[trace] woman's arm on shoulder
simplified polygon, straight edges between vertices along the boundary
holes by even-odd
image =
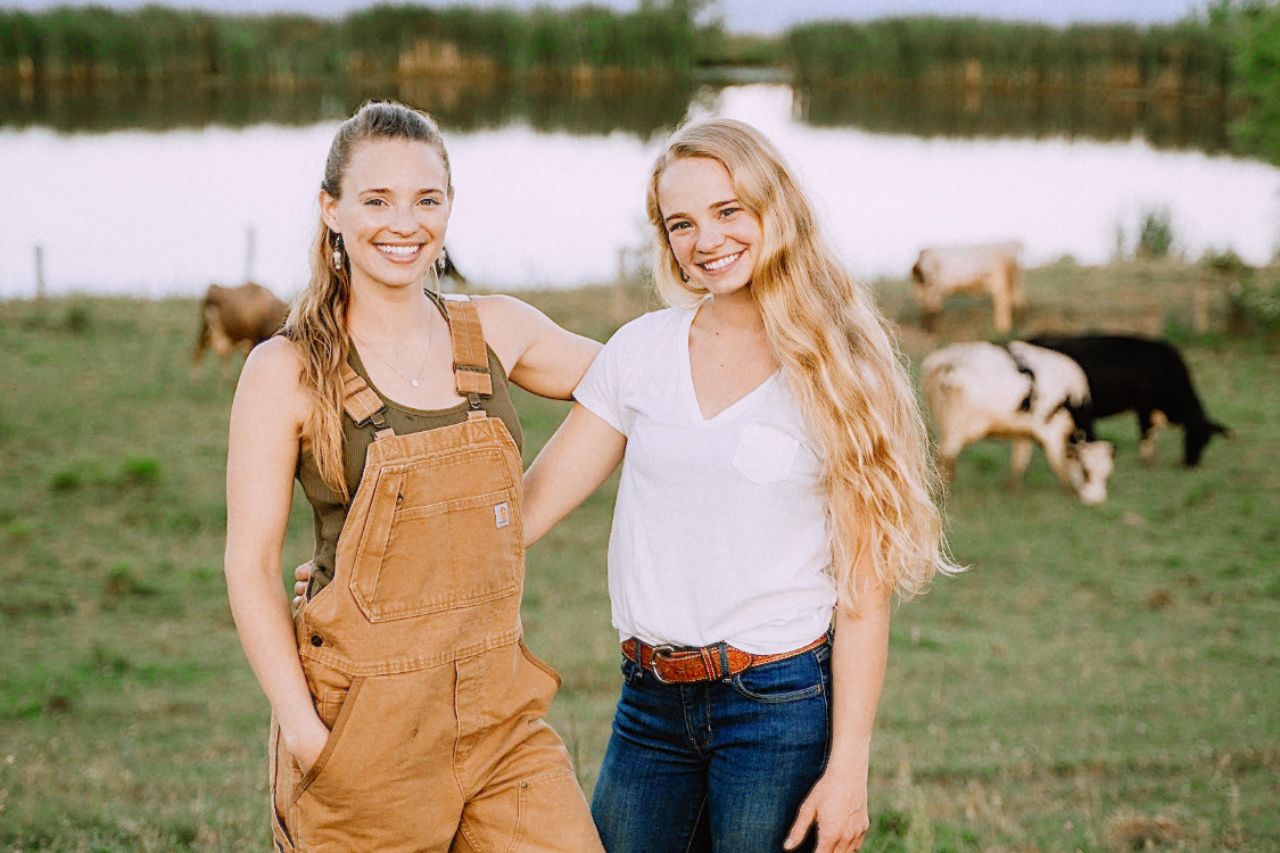
[[[569,400],[572,393],[601,347],[600,343],[562,328],[536,308],[514,297],[503,295],[487,295],[474,298],[488,342],[508,371],[511,381],[528,391],[547,398]]]
[[[227,537],[225,571],[231,609],[247,658],[276,715],[287,747],[305,771],[317,758],[328,732],[314,711],[297,652],[293,625],[281,576],[282,548],[289,514],[300,436],[311,403],[299,380],[301,362],[291,342],[277,336],[253,349],[241,373],[231,412],[227,468]]]

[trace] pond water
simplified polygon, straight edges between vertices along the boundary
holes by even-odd
[[[939,109],[906,96],[881,98],[796,90],[784,83],[697,86],[662,94],[555,98],[485,94],[470,102],[466,90],[403,96],[441,115],[454,167],[457,196],[447,242],[458,268],[479,285],[502,289],[573,286],[615,280],[621,252],[637,258],[650,238],[642,210],[647,171],[666,130],[686,114],[732,116],[753,123],[773,139],[796,168],[819,208],[828,236],[856,275],[905,277],[920,246],[993,239],[1019,239],[1032,266],[1069,255],[1084,263],[1104,262],[1116,251],[1118,230],[1131,242],[1143,211],[1167,208],[1179,250],[1193,258],[1209,248],[1232,248],[1249,262],[1264,263],[1280,243],[1280,168],[1224,153],[1220,118],[1108,112],[1100,119],[1087,111],[1039,109],[1011,120],[990,102]],[[307,247],[316,226],[316,186],[336,120],[357,101],[317,97],[315,104],[193,107],[177,94],[168,113],[163,101],[33,109],[0,102],[0,298],[30,296],[36,287],[35,245],[42,246],[46,291],[152,295],[199,294],[208,283],[254,279],[289,297],[305,284]]]

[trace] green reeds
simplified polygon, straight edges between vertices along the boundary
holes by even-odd
[[[265,84],[281,89],[333,77],[387,76],[401,79],[415,76],[480,72],[589,74],[605,70],[681,73],[692,69],[698,57],[694,5],[686,0],[645,3],[636,10],[620,14],[598,6],[559,11],[540,7],[524,14],[506,9],[381,5],[334,20],[298,15],[229,16],[151,6],[129,12],[99,7],[59,7],[46,12],[0,11],[0,78],[27,87],[183,80]]]
[[[859,79],[873,84],[888,81],[932,85],[957,85],[1014,89],[1090,87],[1174,95],[1190,94],[1223,95],[1230,75],[1230,46],[1218,29],[1197,20],[1144,28],[1123,24],[1092,24],[1058,28],[1040,24],[965,18],[893,18],[862,23],[822,22],[794,27],[785,35],[785,58],[800,80]]]

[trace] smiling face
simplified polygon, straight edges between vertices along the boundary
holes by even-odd
[[[719,296],[731,294],[750,284],[763,236],[760,220],[739,203],[730,173],[718,160],[700,157],[687,157],[672,161],[660,175],[657,184],[657,201],[673,256],[690,279],[690,284]]]
[[[353,286],[365,281],[395,288],[420,284],[443,247],[451,205],[448,171],[440,154],[425,142],[399,139],[375,139],[359,143],[352,152],[341,182],[339,199],[321,190],[320,199],[322,214],[329,229],[342,236],[344,250],[349,259]]]

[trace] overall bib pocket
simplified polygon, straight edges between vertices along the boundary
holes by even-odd
[[[470,494],[457,494],[459,485],[497,485],[463,477],[452,481],[452,489],[440,488],[447,495],[406,492],[404,473],[383,475],[379,480],[370,519],[351,570],[350,589],[370,622],[392,621],[481,604],[519,592],[523,534],[516,487],[511,486]],[[441,479],[450,475],[448,469],[431,473]]]

